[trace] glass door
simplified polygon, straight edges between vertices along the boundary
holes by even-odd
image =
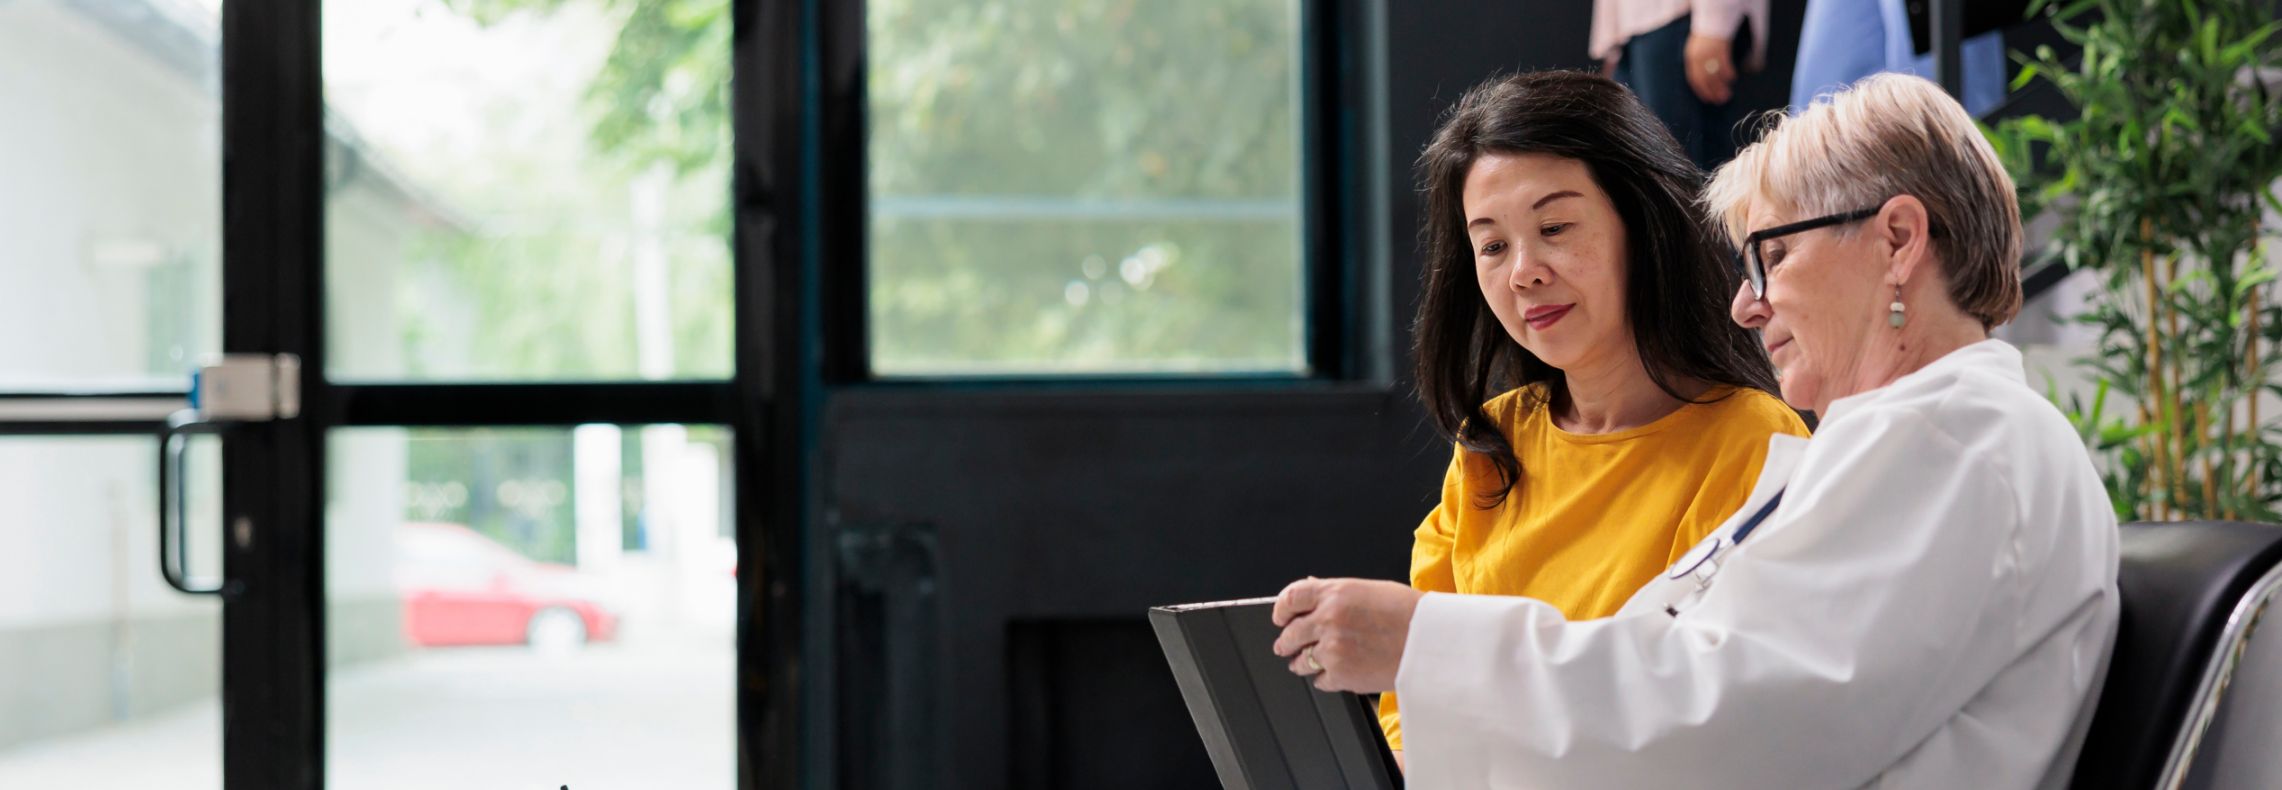
[[[0,156],[0,320],[34,341],[0,346],[0,494],[14,507],[0,522],[0,628],[0,787],[789,786],[797,776],[801,575],[816,365],[803,293],[799,212],[752,196],[795,192],[811,174],[798,134],[735,133],[798,103],[799,4],[609,0],[364,0],[243,7],[212,0],[18,0],[0,3]],[[188,373],[225,355],[236,367]]]
[[[693,409],[664,424],[621,424],[591,406],[534,418],[526,405],[488,396],[500,386],[541,387],[557,403],[604,390],[631,403],[653,399],[667,387],[728,388],[731,353],[730,24],[726,3],[337,0],[323,3],[322,63],[329,130],[349,143],[326,159],[326,377],[376,408],[423,398],[442,412],[415,419],[361,417],[327,432],[326,557],[328,787],[350,789],[448,786],[735,787],[736,541],[731,429],[722,413]]]
[[[222,126],[218,3],[18,0],[0,8],[0,173],[0,335],[0,423],[0,610],[0,787],[215,788],[222,786],[222,599],[183,593],[161,581],[155,436],[165,417],[187,407],[187,371],[195,361],[222,349]],[[222,571],[218,439],[203,435],[188,448],[188,576],[214,577]]]

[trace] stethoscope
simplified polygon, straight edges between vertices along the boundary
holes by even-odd
[[[1707,543],[1692,552],[1674,566],[1680,569],[1668,575],[1670,580],[1681,580],[1692,576],[1696,578],[1699,588],[1707,588],[1718,567],[1713,560],[1727,549],[1739,544],[1755,530],[1769,517],[1782,500],[1784,490],[1780,489],[1727,537]]]

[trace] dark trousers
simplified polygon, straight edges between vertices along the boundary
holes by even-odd
[[[1749,115],[1742,100],[1743,88],[1761,75],[1739,73],[1732,86],[1730,101],[1723,105],[1710,105],[1699,99],[1685,78],[1684,49],[1691,27],[1690,17],[1684,13],[1679,19],[1659,29],[1634,37],[1625,44],[1614,77],[1633,91],[1653,113],[1663,121],[1699,168],[1709,170],[1732,159],[1738,147],[1738,126]],[[1750,50],[1750,26],[1746,22],[1734,33],[1731,57],[1739,72]]]

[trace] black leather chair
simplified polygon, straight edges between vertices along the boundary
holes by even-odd
[[[2282,586],[2282,526],[2236,522],[2130,523],[2122,526],[2119,584],[2122,613],[2114,654],[2072,784],[2077,790],[2176,788],[2183,783],[2257,617]]]

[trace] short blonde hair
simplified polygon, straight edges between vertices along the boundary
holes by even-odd
[[[2014,183],[1967,111],[1932,82],[1910,75],[1878,74],[1820,98],[1798,115],[1771,121],[1763,137],[1718,170],[1702,197],[1707,209],[1738,245],[1746,235],[1752,210],[1783,209],[1802,219],[1874,207],[1897,195],[1913,195],[1925,205],[1932,225],[1932,246],[1956,306],[1992,329],[2017,315],[2022,301],[2020,266],[2022,231]]]

